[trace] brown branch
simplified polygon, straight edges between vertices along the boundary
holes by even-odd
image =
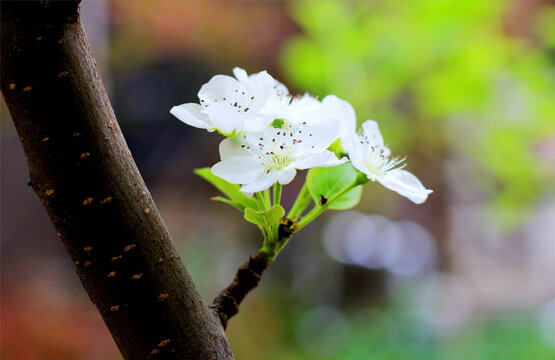
[[[162,219],[139,173],[114,116],[79,19],[78,1],[1,1],[1,88],[27,157],[32,186],[45,207],[75,265],[78,274],[88,294],[102,316],[125,359],[232,359],[233,355],[218,316],[204,304],[172,243]]]

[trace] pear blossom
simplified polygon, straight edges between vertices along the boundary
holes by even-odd
[[[337,121],[328,120],[312,126],[309,121],[298,123],[284,121],[280,126],[276,125],[269,126],[261,132],[253,133],[245,133],[223,140],[220,146],[221,161],[212,167],[212,173],[233,184],[242,184],[241,191],[247,194],[258,192],[269,188],[277,182],[284,185],[290,183],[295,176],[297,169],[308,169],[314,167],[327,167],[336,166],[348,161],[346,158],[338,159],[335,154],[327,149],[332,142],[337,138],[338,126]]]
[[[169,112],[180,120],[191,126],[207,130],[211,132],[217,130],[226,136],[245,131],[258,132],[267,127],[278,115],[272,111],[272,106],[266,107],[269,101],[274,103],[289,94],[287,88],[276,80],[265,71],[260,72],[249,76],[245,70],[237,67],[232,70],[236,78],[224,75],[216,75],[207,83],[202,86],[198,94],[200,104],[194,103],[188,103],[173,107]]]
[[[316,98],[306,93],[301,96],[292,96],[287,93],[281,93],[279,96],[274,94],[269,98],[268,102],[262,111],[264,113],[268,113],[277,114],[280,119],[285,119],[291,123],[301,123],[307,120],[319,122],[326,119],[326,116],[315,117],[310,115],[306,116],[306,113],[309,113],[322,110],[322,103]],[[320,115],[326,115],[321,113],[320,113]]]
[[[383,138],[375,121],[369,120],[362,124],[362,133],[352,138],[349,147],[349,157],[354,167],[358,170],[366,174],[369,180],[379,182],[388,189],[392,190],[418,204],[422,204],[433,191],[425,188],[415,175],[407,171],[403,170],[403,166],[404,159],[391,157],[391,151],[384,144]]]

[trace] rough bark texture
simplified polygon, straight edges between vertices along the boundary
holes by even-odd
[[[11,2],[1,1],[1,62],[1,88],[24,148],[30,171],[31,185],[43,203],[74,263],[78,274],[87,292],[101,314],[125,359],[233,359],[231,349],[217,315],[204,304],[172,243],[162,219],[138,171],[119,128],[108,100],[79,19],[77,1],[31,1]]]

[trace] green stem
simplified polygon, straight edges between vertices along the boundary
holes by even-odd
[[[264,199],[261,192],[257,192],[256,195],[260,209],[260,211],[263,211],[267,209]]]
[[[264,200],[266,207],[266,209],[269,209],[271,206],[270,194],[270,190],[268,189],[267,189],[263,191],[264,196]]]
[[[322,205],[317,205],[298,222],[297,227],[297,231],[301,229],[312,221],[324,211],[336,200],[355,187],[360,185],[360,182],[355,180],[354,182],[343,189],[337,193],[329,199]]]
[[[298,196],[289,212],[285,218],[291,219],[296,216],[300,216],[305,209],[309,205],[311,198],[308,188],[305,183],[301,189]]]
[[[274,185],[273,192],[273,202],[274,206],[280,204],[281,199],[282,185],[278,182],[277,181]]]

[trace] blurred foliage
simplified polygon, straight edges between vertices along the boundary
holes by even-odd
[[[407,153],[424,161],[453,155],[474,159],[476,184],[490,193],[507,225],[522,217],[522,212],[544,192],[553,189],[553,168],[538,153],[537,148],[555,141],[554,68],[548,56],[555,48],[555,9],[544,6],[532,22],[534,41],[509,36],[503,31],[510,1],[448,1],[376,1],[368,2],[305,1],[292,4],[292,14],[304,33],[289,42],[282,55],[282,66],[293,84],[321,96],[332,93],[351,102],[357,111],[359,123],[369,118],[378,120],[385,136],[391,143],[396,153]]]
[[[110,1],[112,24],[118,30],[112,33],[111,44],[111,65],[117,69],[139,68],[144,67],[161,58],[172,56],[201,59],[210,68],[218,69],[223,73],[238,65],[247,68],[267,67],[274,64],[284,39],[296,29],[284,10],[286,2],[250,1],[193,1],[171,0],[156,1],[146,0]]]
[[[383,309],[359,309],[346,312],[330,306],[307,308],[299,305],[298,301],[280,295],[283,291],[277,291],[263,299],[249,303],[249,308],[242,309],[242,316],[235,318],[228,331],[237,359],[264,359],[311,360],[326,359],[337,360],[440,359],[444,360],[489,359],[517,360],[524,359],[551,359],[555,354],[555,349],[549,345],[537,324],[537,319],[533,313],[497,314],[486,321],[474,322],[471,326],[460,329],[447,328],[443,329],[434,324],[435,319],[405,307],[389,306]]]

